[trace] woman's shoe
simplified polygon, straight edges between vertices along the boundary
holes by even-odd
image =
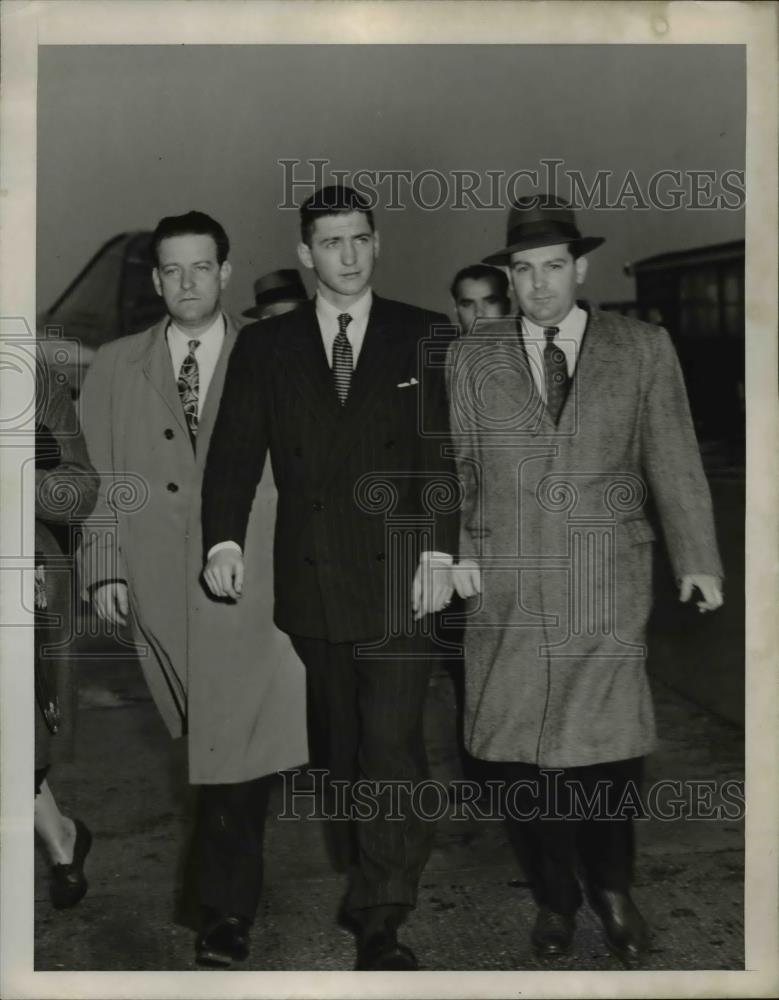
[[[75,819],[76,836],[74,844],[72,863],[53,865],[51,871],[50,895],[53,906],[57,909],[63,909],[75,906],[86,894],[88,886],[84,873],[84,863],[92,843],[92,834],[82,821]]]

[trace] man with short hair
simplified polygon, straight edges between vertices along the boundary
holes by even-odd
[[[446,317],[375,295],[370,285],[380,246],[371,208],[353,189],[337,184],[318,191],[302,205],[299,259],[317,278],[316,299],[286,315],[243,330],[229,367],[226,389],[211,444],[203,487],[203,526],[208,562],[203,576],[214,594],[240,601],[250,592],[251,555],[243,555],[246,519],[269,451],[279,495],[275,543],[276,623],[289,635],[308,672],[311,715],[324,727],[313,741],[318,751],[323,736],[330,779],[366,782],[363,818],[354,823],[358,853],[343,912],[357,925],[359,970],[406,970],[418,967],[413,951],[397,941],[397,928],[415,902],[420,876],[429,854],[432,829],[404,798],[400,817],[391,818],[391,782],[414,788],[427,774],[422,714],[431,667],[432,641],[423,617],[443,607],[452,593],[449,570],[433,573],[437,551],[451,553],[457,536],[456,485],[453,463],[441,455],[448,436],[445,392],[441,371],[425,365],[420,342],[448,323]]]
[[[469,753],[484,761],[487,776],[504,783],[504,808],[523,855],[539,908],[531,940],[538,954],[547,959],[570,951],[582,895],[576,871],[580,861],[590,902],[602,922],[608,946],[626,963],[639,959],[647,947],[647,927],[630,894],[633,854],[631,813],[635,814],[644,758],[655,740],[652,699],[645,671],[645,632],[652,601],[652,498],[684,602],[698,589],[698,611],[709,612],[722,604],[721,573],[710,500],[679,365],[668,334],[663,329],[577,303],[575,295],[587,272],[588,254],[604,240],[580,235],[571,207],[551,196],[519,201],[510,212],[506,246],[485,260],[508,269],[522,317],[465,337],[452,348],[451,420],[466,497],[461,520],[460,563],[453,572],[457,592],[469,600],[465,636],[465,732]]]
[[[237,331],[223,311],[220,297],[230,278],[229,240],[222,226],[202,212],[161,219],[153,236],[155,290],[165,301],[168,317],[144,332],[112,341],[100,349],[85,378],[80,401],[84,433],[91,459],[101,476],[100,499],[85,528],[79,566],[84,596],[91,599],[100,618],[115,626],[132,621],[141,645],[141,665],[152,696],[172,736],[187,735],[190,782],[200,786],[195,838],[198,861],[198,897],[203,911],[195,958],[203,965],[224,966],[245,958],[261,887],[263,828],[272,774],[307,761],[304,672],[286,637],[273,628],[267,591],[258,581],[240,606],[214,600],[201,585],[200,489],[206,453]],[[249,526],[251,552],[266,541],[254,514]],[[257,643],[257,628],[263,628],[263,642]],[[250,564],[263,562],[259,551]]]
[[[457,272],[450,286],[450,291],[458,317],[461,335],[468,334],[477,320],[504,316],[508,314],[511,305],[508,290],[508,280],[504,272],[498,268],[483,264],[474,264],[463,268]]]

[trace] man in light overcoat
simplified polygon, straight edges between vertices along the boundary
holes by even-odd
[[[237,329],[223,311],[220,298],[230,276],[229,241],[221,225],[200,211],[162,219],[153,235],[155,287],[166,303],[169,317],[145,332],[115,340],[99,350],[84,382],[81,398],[82,423],[91,459],[101,476],[101,499],[86,527],[81,555],[81,587],[103,620],[120,625],[131,619],[144,655],[140,661],[153,698],[171,734],[188,738],[190,782],[200,786],[195,842],[198,846],[198,891],[204,917],[195,952],[200,964],[222,966],[247,957],[249,932],[260,894],[263,826],[272,774],[307,761],[304,670],[286,637],[272,625],[272,583],[262,572],[270,563],[264,551],[272,544],[272,515],[258,503],[249,520],[246,545],[256,556],[247,561],[247,574],[259,573],[241,604],[215,600],[202,583],[201,485],[207,450]]]
[[[585,280],[588,253],[604,241],[579,234],[572,209],[556,198],[542,196],[517,202],[510,213],[506,246],[484,260],[507,268],[522,315],[483,321],[451,348],[450,393],[451,423],[466,498],[461,519],[460,561],[453,574],[457,591],[468,599],[465,648],[465,742],[471,754],[487,762],[491,777],[503,783],[505,812],[533,885],[539,909],[531,940],[540,956],[551,957],[570,951],[582,895],[576,871],[580,864],[591,904],[601,920],[609,947],[625,961],[641,956],[649,940],[646,925],[630,894],[633,842],[628,803],[635,807],[644,759],[655,743],[653,707],[645,669],[645,631],[652,601],[652,544],[660,525],[684,601],[697,590],[699,611],[710,611],[722,604],[720,564],[709,495],[677,357],[666,330],[576,303],[576,289]]]

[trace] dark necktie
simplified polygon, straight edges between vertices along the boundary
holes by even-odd
[[[546,387],[546,406],[553,420],[556,424],[567,395],[570,381],[568,376],[566,358],[562,349],[554,344],[554,340],[559,331],[558,327],[543,328],[546,342],[544,350],[544,363]]]
[[[346,335],[346,329],[353,318],[347,313],[338,314],[338,332],[335,338],[333,348],[333,362],[332,369],[335,387],[341,405],[345,404],[349,392],[353,369],[353,353],[351,345]]]
[[[194,444],[197,435],[198,419],[199,379],[199,368],[195,353],[200,343],[196,338],[188,341],[189,351],[180,368],[177,385],[191,439]]]

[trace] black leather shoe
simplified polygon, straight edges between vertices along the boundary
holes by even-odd
[[[531,936],[531,943],[539,958],[555,958],[569,953],[572,946],[575,927],[575,915],[562,914],[552,910],[546,906],[540,906]]]
[[[589,894],[592,907],[600,919],[603,927],[606,943],[613,954],[624,962],[629,964],[641,958],[647,950],[649,941],[648,929],[645,921],[628,893],[603,889],[591,889]]]
[[[358,941],[358,954],[355,971],[415,971],[419,968],[417,960],[411,949],[399,943],[397,938],[397,934],[394,928],[388,928],[372,934]]]
[[[249,955],[249,932],[252,925],[246,918],[234,915],[214,915],[206,922],[202,931],[196,941],[196,960],[198,964],[210,967],[228,967],[235,961],[244,961]]]
[[[86,894],[88,886],[84,873],[84,863],[92,843],[92,834],[82,821],[75,819],[76,836],[74,844],[72,863],[53,865],[51,871],[50,894],[51,902],[56,909],[65,909],[76,905]]]

